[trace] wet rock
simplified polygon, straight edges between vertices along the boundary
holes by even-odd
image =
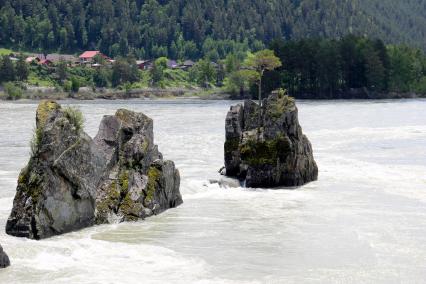
[[[103,118],[97,137],[92,140],[82,129],[82,116],[76,109],[64,108],[51,100],[40,103],[37,111],[36,122],[37,126],[32,144],[32,153],[29,163],[20,173],[12,211],[6,225],[6,232],[14,236],[40,239],[84,228],[96,224],[117,221],[137,220],[179,205],[182,201],[179,191],[179,175],[172,162],[164,161],[153,141],[153,123],[151,119],[142,114],[119,109],[115,116],[107,116]],[[161,182],[153,187],[149,204],[146,203],[148,192],[147,188],[151,181],[148,174],[150,168],[154,166],[155,162],[169,165],[158,169]],[[172,170],[175,175],[169,175]]]
[[[317,179],[318,169],[313,156],[312,146],[308,139],[303,133],[298,121],[298,111],[293,98],[275,93],[263,101],[262,107],[251,101],[245,101],[243,105],[232,106],[227,115],[225,127],[226,133],[226,141],[224,146],[226,175],[232,177],[236,177],[244,181],[247,187],[270,187],[285,186],[290,187],[299,186]]]
[[[10,266],[10,261],[8,256],[3,250],[2,246],[0,244],[0,268],[5,268],[9,266]]]
[[[106,156],[112,158],[108,162],[111,168],[108,177],[100,186],[96,196],[96,224],[120,221],[132,221],[158,214],[169,208],[176,207],[183,202],[179,191],[180,179],[179,173],[172,161],[164,161],[153,140],[153,121],[145,115],[124,110],[118,110],[115,116],[107,116],[102,120],[99,133],[95,138],[95,142]]]
[[[76,120],[76,113],[71,109],[62,109],[57,103],[46,101],[40,104],[37,110],[36,123],[36,129],[32,144],[32,153],[29,163],[21,172],[18,179],[18,184],[12,211],[6,226],[6,232],[11,235],[36,239],[43,238],[71,231],[89,226],[94,223],[94,208],[93,197],[103,169],[103,161],[93,154],[94,145],[90,137],[82,131],[81,127]]]

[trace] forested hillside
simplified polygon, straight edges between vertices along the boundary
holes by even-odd
[[[224,57],[229,52],[243,52],[249,48],[256,50],[261,48],[275,38],[338,37],[351,33],[379,38],[388,43],[405,43],[425,49],[426,35],[426,0],[230,0],[0,0],[0,45],[23,50],[74,52],[85,49],[99,49],[110,56],[125,55],[132,51],[137,57],[153,58],[163,56],[178,59],[207,56],[213,60]]]

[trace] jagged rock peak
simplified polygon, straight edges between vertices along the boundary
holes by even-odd
[[[318,169],[314,158],[311,144],[303,132],[298,120],[298,110],[293,98],[275,92],[263,101],[262,107],[250,100],[246,100],[243,104],[232,106],[227,115],[225,124],[226,140],[224,148],[225,158],[226,175],[244,180],[247,187],[258,187],[299,186],[317,179]]]

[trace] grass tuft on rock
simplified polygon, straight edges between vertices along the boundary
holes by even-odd
[[[72,107],[65,107],[63,111],[65,115],[65,116],[69,121],[75,127],[78,132],[82,131],[84,126],[84,118],[82,113],[78,108]]]
[[[283,95],[277,97],[276,101],[268,107],[267,112],[268,112],[270,116],[277,119],[281,117],[283,113],[287,111],[292,110],[295,108],[295,100],[294,98],[287,95]]]

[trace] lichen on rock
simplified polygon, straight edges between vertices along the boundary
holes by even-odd
[[[227,116],[225,125],[226,139],[224,147],[226,175],[244,180],[247,187],[258,187],[299,186],[317,179],[318,169],[314,158],[311,144],[303,133],[298,121],[298,112],[294,98],[278,93],[274,93],[263,101],[262,107],[250,100],[246,100],[243,105],[232,106]]]
[[[60,105],[54,101],[42,101],[39,105],[36,112],[36,122],[37,128],[38,128],[42,129],[45,125],[46,124],[49,117],[52,112],[57,111],[61,109]]]
[[[97,223],[105,223],[111,220],[132,221],[145,218],[182,204],[182,200],[179,190],[180,180],[177,176],[170,174],[166,168],[161,165],[172,164],[173,172],[178,172],[173,162],[164,160],[153,140],[153,121],[143,114],[120,109],[116,112],[115,116],[107,116],[102,120],[99,133],[94,140],[99,149],[107,156],[111,158],[110,163],[112,167],[105,185],[101,185],[96,197],[96,217]],[[117,184],[120,192],[119,202],[110,199],[103,189],[108,189],[108,184],[112,180]],[[117,137],[116,141],[110,137]]]

